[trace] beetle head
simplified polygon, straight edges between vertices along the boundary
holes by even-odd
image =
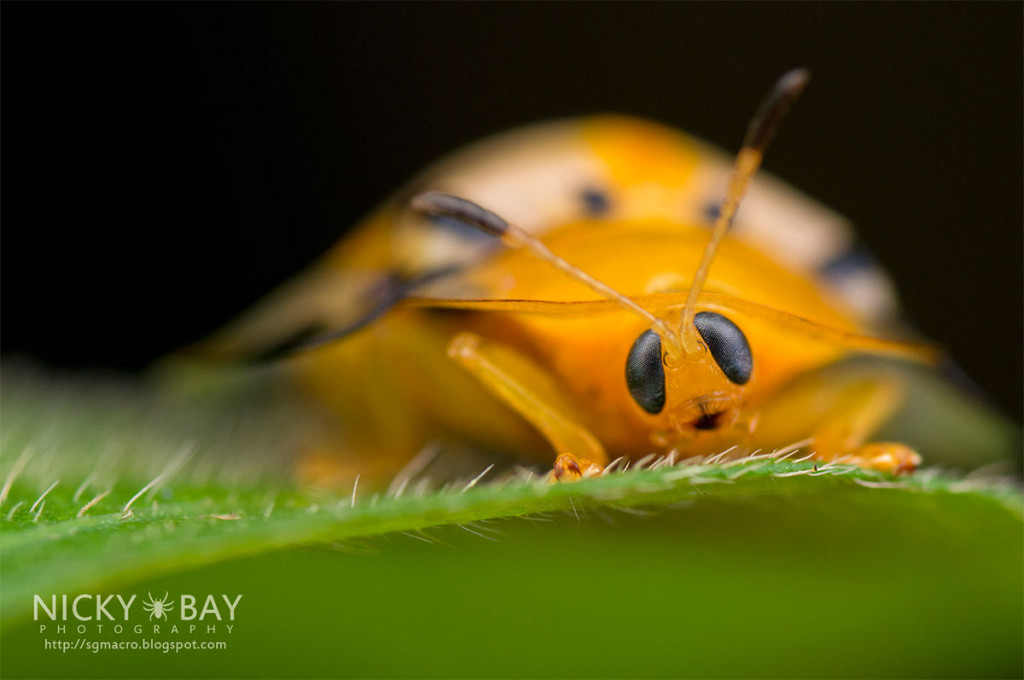
[[[744,387],[755,369],[749,343],[738,325],[719,313],[696,310],[699,294],[709,275],[710,266],[729,228],[749,182],[759,168],[765,150],[781,118],[806,85],[809,73],[799,68],[783,75],[761,106],[750,125],[737,159],[718,215],[698,267],[691,280],[687,300],[675,325],[649,312],[627,296],[591,276],[555,254],[530,233],[466,199],[431,191],[413,198],[412,206],[423,214],[451,218],[500,239],[506,246],[523,249],[594,291],[649,322],[649,328],[640,334],[630,348],[625,366],[625,381],[632,399],[642,411],[661,420],[656,436],[669,443],[702,430],[714,430],[735,423],[743,400]]]
[[[660,419],[662,427],[654,432],[661,445],[692,436],[699,431],[716,430],[734,425],[743,402],[744,388],[754,371],[753,358],[749,344],[742,330],[728,318],[715,312],[703,311],[694,315],[693,326],[699,340],[697,350],[684,354],[668,351],[661,335],[650,329],[643,331],[633,343],[626,358],[625,379],[630,395],[637,406],[647,414]]]

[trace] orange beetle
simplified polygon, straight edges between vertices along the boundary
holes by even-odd
[[[818,370],[856,352],[891,354],[928,362],[936,351],[926,344],[880,339],[895,326],[896,301],[887,277],[855,245],[845,221],[769,177],[748,186],[779,119],[807,81],[806,71],[785,74],[754,120],[731,173],[727,156],[693,139],[654,123],[622,117],[604,117],[541,125],[481,143],[437,165],[376,212],[307,272],[206,343],[204,351],[223,356],[285,356],[281,368],[330,413],[331,429],[301,460],[304,477],[322,483],[393,474],[430,440],[453,439],[539,461],[554,461],[553,477],[569,479],[602,470],[611,457],[674,453],[679,458],[724,451],[776,448],[804,440],[820,460],[845,460],[890,472],[912,471],[921,459],[911,448],[897,443],[869,443],[869,437],[901,401],[901,381],[886,370],[819,375]]]

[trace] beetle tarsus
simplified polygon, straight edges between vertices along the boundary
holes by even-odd
[[[603,467],[587,459],[580,459],[571,453],[562,453],[557,458],[549,476],[550,482],[567,482],[576,481],[580,479],[600,475],[604,471]]]

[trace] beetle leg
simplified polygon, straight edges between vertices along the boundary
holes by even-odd
[[[871,442],[867,440],[901,407],[905,390],[903,382],[893,371],[864,372],[863,367],[827,371],[796,380],[765,406],[754,438],[774,444],[801,439],[809,431],[813,440],[811,446],[817,460],[848,463],[871,469],[898,474],[914,471],[922,459],[910,446],[895,442]]]
[[[579,423],[563,393],[553,379],[533,362],[512,349],[496,343],[488,342],[475,333],[463,332],[454,337],[448,346],[448,354],[480,381],[482,385],[539,430],[552,445],[558,455],[551,474],[552,481],[571,480],[601,472],[607,463],[607,456],[603,447],[591,433]]]
[[[911,472],[921,463],[921,457],[911,447],[895,442],[867,442],[868,438],[891,417],[902,403],[902,391],[900,384],[881,381],[867,382],[849,386],[840,396],[833,410],[820,422],[814,432],[814,445],[817,457],[824,461],[838,460],[863,467],[896,474]]]

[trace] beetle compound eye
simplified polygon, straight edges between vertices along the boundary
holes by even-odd
[[[662,360],[662,345],[660,336],[652,330],[647,330],[639,336],[630,349],[626,364],[626,380],[629,391],[634,400],[647,412],[653,414],[660,413],[664,407],[666,398],[665,391],[665,375]]]
[[[694,318],[694,325],[703,339],[715,361],[729,380],[736,384],[743,385],[749,380],[753,366],[752,356],[749,344],[745,336],[738,326],[722,315],[712,312],[698,312]]]

